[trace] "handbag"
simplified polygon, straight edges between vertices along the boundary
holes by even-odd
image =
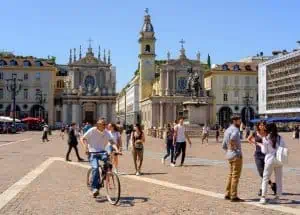
[[[284,147],[283,147],[279,145],[277,150],[276,153],[276,158],[283,166],[283,164],[287,164],[288,162],[288,155],[289,153],[288,148]],[[280,136],[279,138],[279,144],[280,142]]]

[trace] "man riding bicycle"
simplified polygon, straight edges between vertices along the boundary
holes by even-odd
[[[97,123],[95,127],[91,128],[83,135],[82,140],[83,145],[85,149],[86,153],[90,155],[89,161],[92,168],[92,185],[91,183],[93,197],[97,197],[99,195],[100,183],[99,185],[100,180],[100,176],[98,168],[99,168],[99,160],[106,162],[108,158],[107,157],[107,153],[105,153],[105,149],[107,145],[109,142],[113,144],[114,144],[113,139],[109,132],[105,129],[105,121],[102,119],[97,122]]]

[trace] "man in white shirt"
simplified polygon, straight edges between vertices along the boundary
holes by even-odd
[[[204,143],[205,138],[208,144],[209,129],[207,125],[206,124],[203,128],[202,135],[202,144],[204,144]]]
[[[181,153],[182,152],[181,162],[180,166],[183,166],[185,158],[186,148],[186,139],[189,143],[191,147],[191,143],[190,139],[187,134],[183,123],[184,120],[182,116],[179,120],[179,122],[174,128],[174,134],[173,143],[175,147],[175,156],[173,164],[172,162],[170,166],[175,167],[177,158]]]
[[[105,152],[105,148],[108,143],[109,142],[113,142],[113,139],[109,132],[105,129],[105,121],[102,119],[97,122],[96,127],[91,128],[84,134],[82,138],[82,142],[85,148],[86,152],[86,153],[90,154],[90,164],[92,168],[92,193],[94,197],[98,196],[100,187],[99,181],[100,177],[98,167],[99,169],[99,160],[101,160],[105,162],[107,161],[107,155]]]

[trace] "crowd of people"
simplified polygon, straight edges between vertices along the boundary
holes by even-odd
[[[122,132],[124,130],[120,124],[106,123],[104,119],[100,119],[93,128],[90,123],[86,123],[79,128],[74,122],[69,127],[61,129],[61,138],[63,139],[66,132],[68,135],[68,143],[69,147],[66,156],[66,161],[70,162],[69,156],[72,149],[74,149],[79,162],[85,161],[79,154],[77,146],[80,142],[88,156],[88,160],[92,168],[92,180],[93,196],[99,195],[99,173],[97,169],[99,168],[99,160],[106,160],[100,152],[106,151],[110,154],[112,159],[113,169],[118,175],[119,171],[119,156],[123,154]],[[280,149],[287,149],[286,145],[282,137],[278,133],[275,123],[268,124],[264,121],[259,121],[256,126],[256,130],[252,133],[246,131],[247,142],[252,145],[254,149],[254,159],[258,173],[261,179],[261,184],[258,188],[258,194],[261,198],[260,201],[263,204],[267,203],[266,195],[269,186],[275,196],[274,201],[278,200],[282,193],[282,179],[284,160],[287,156],[287,151],[281,152]],[[225,199],[234,202],[240,202],[245,200],[240,199],[238,195],[238,186],[243,166],[243,157],[241,141],[243,136],[240,116],[233,116],[231,125],[225,130],[222,145],[229,163],[230,171],[227,179]],[[183,166],[185,161],[186,149],[187,143],[192,147],[192,143],[185,128],[183,118],[180,118],[173,123],[167,124],[165,139],[165,146],[166,154],[160,159],[164,165],[166,160],[170,156],[170,166],[175,167],[177,159],[181,154],[181,160],[179,166]],[[140,124],[130,125],[125,128],[126,142],[125,146],[127,151],[131,150],[136,176],[140,176],[142,172],[143,159],[144,155],[145,135]],[[202,145],[206,139],[208,144],[209,127],[205,125],[202,131]],[[217,126],[216,131],[216,141],[219,142],[220,130]],[[271,175],[275,171],[275,181],[271,181]],[[279,151],[282,153],[279,157]],[[47,133],[45,128],[44,133]]]

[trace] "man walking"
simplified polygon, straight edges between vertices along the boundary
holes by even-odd
[[[48,126],[46,123],[43,127],[43,131],[42,140],[44,143],[45,141],[49,142],[48,135]]]
[[[238,185],[242,169],[242,153],[240,137],[239,129],[241,124],[241,121],[240,116],[235,115],[231,119],[232,123],[225,132],[224,135],[223,144],[222,142],[222,147],[226,152],[226,158],[228,159],[230,170],[227,181],[225,199],[227,200],[231,200],[231,202],[242,202],[243,200],[238,197],[237,193]]]
[[[105,162],[107,161],[107,156],[103,153],[108,142],[114,143],[113,138],[110,134],[105,128],[106,125],[104,119],[103,121],[102,119],[97,122],[96,127],[93,127],[90,129],[84,134],[82,138],[82,142],[85,148],[86,153],[90,154],[90,164],[92,168],[92,195],[96,198],[99,194],[100,185],[99,183],[100,179],[99,170],[98,171],[99,165],[99,160],[101,160]]]
[[[68,151],[66,155],[66,161],[72,161],[69,158],[70,153],[73,147],[76,153],[77,158],[79,162],[84,161],[84,159],[82,159],[79,155],[77,146],[78,144],[77,137],[75,133],[76,125],[76,123],[71,123],[71,125],[68,135],[68,144],[69,146]]]
[[[186,132],[185,128],[183,124],[183,123],[184,120],[182,116],[179,120],[179,122],[174,128],[174,136],[173,143],[175,147],[175,157],[173,163],[171,163],[171,166],[174,167],[176,166],[176,160],[181,153],[182,152],[181,162],[180,166],[183,166],[185,158],[186,150],[186,139],[189,143],[191,147],[191,143],[192,144]]]
[[[207,125],[204,125],[202,133],[202,144],[204,144],[204,141],[205,139],[208,144],[209,129]]]

